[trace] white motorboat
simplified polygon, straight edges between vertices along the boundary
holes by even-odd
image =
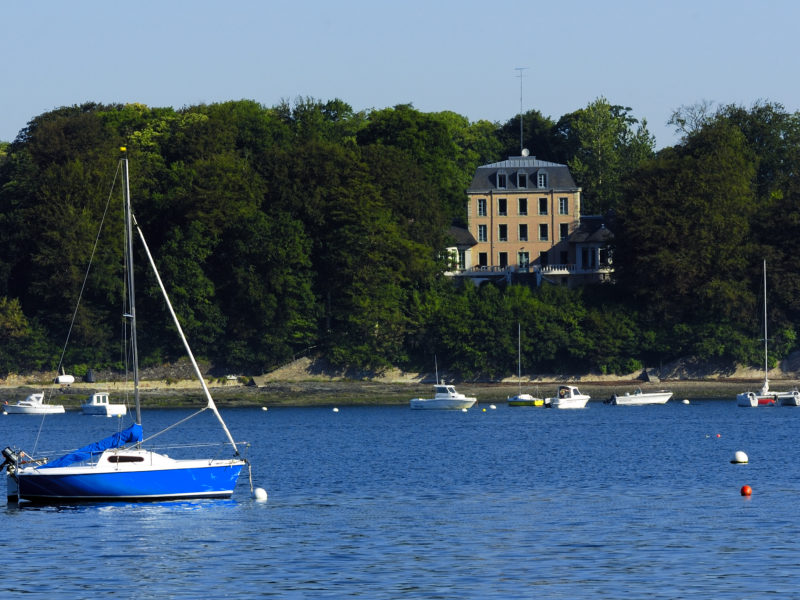
[[[10,414],[61,414],[66,413],[63,405],[46,404],[44,401],[44,392],[32,393],[23,400],[20,400],[14,404],[4,403],[3,408],[3,412]]]
[[[518,324],[518,394],[512,397],[508,398],[507,402],[509,407],[518,406],[544,406],[544,399],[535,397],[527,393],[522,393],[521,388],[521,331],[520,324]]]
[[[451,410],[471,408],[477,401],[475,397],[468,397],[461,393],[457,392],[454,386],[445,384],[443,381],[434,385],[434,398],[415,398],[410,400],[410,408],[415,409],[451,409]]]
[[[575,409],[584,408],[590,399],[590,395],[582,394],[577,387],[568,385],[560,385],[558,389],[556,396],[550,398],[546,398],[544,402],[546,407],[565,409]]]
[[[609,403],[613,405],[637,405],[660,404],[664,404],[672,397],[673,393],[667,390],[663,390],[648,392],[643,392],[641,388],[637,388],[632,394],[628,392],[624,394],[614,394]]]
[[[763,287],[764,301],[763,305],[764,311],[764,380],[759,392],[748,391],[737,394],[737,405],[745,407],[774,406],[778,404],[790,406],[800,406],[800,393],[796,390],[785,392],[777,392],[769,390],[769,383],[767,375],[768,371],[768,348],[767,325],[767,304],[766,297],[767,293],[766,276],[766,261],[764,261],[763,268]]]
[[[123,404],[114,404],[109,402],[109,394],[106,392],[95,392],[88,397],[86,402],[81,405],[83,414],[89,415],[112,416],[124,416],[127,412],[127,407]]]

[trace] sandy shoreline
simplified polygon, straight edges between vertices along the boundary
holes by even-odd
[[[375,381],[330,380],[270,381],[257,385],[228,384],[210,386],[210,392],[220,407],[340,405],[405,405],[410,398],[428,396],[431,392],[431,383],[390,383]],[[595,401],[605,400],[615,393],[631,392],[638,386],[644,391],[664,389],[674,392],[673,401],[707,399],[734,399],[737,393],[759,388],[761,380],[683,380],[648,383],[632,380],[599,381],[583,380],[575,384]],[[81,383],[59,388],[30,385],[0,386],[0,401],[15,402],[30,393],[44,389],[48,402],[62,404],[68,409],[77,410],[88,394],[95,390],[107,390],[119,401],[124,400],[125,392],[121,386],[101,383],[94,384]],[[196,381],[182,381],[177,383],[153,382],[142,382],[140,394],[144,408],[200,406],[206,404],[201,387]],[[458,390],[468,395],[477,397],[479,403],[494,403],[503,402],[519,390],[517,383],[474,383],[462,382],[457,385]],[[522,384],[522,390],[540,397],[552,395],[558,386],[555,382]],[[781,390],[800,388],[800,380],[781,380],[772,382],[772,389]]]

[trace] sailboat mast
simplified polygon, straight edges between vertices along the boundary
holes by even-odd
[[[518,323],[518,390],[521,394],[521,325],[522,324]]]
[[[764,304],[764,355],[765,366],[764,370],[765,374],[765,382],[767,381],[768,365],[768,346],[767,323],[767,292],[766,269],[766,262],[764,259],[763,266],[763,282]]]
[[[136,424],[142,424],[140,403],[138,349],[136,331],[135,293],[134,280],[133,257],[133,236],[128,163],[127,157],[121,158],[122,166],[123,190],[125,234],[125,263],[128,301],[127,311],[125,315],[130,321],[131,339],[132,363],[134,382],[134,397],[136,412]]]

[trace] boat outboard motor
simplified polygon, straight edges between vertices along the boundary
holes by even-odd
[[[19,461],[19,456],[9,447],[7,447],[2,450],[2,455],[5,459],[3,463],[0,466],[0,472],[4,468],[8,466],[8,470],[10,474],[15,471]]]

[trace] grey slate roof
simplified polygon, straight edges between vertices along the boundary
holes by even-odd
[[[493,191],[533,191],[538,189],[571,190],[578,190],[567,165],[540,160],[529,156],[527,157],[511,157],[507,160],[489,164],[478,167],[468,189],[468,193],[479,193]],[[540,172],[547,173],[547,188],[537,188],[537,176]],[[523,173],[527,175],[528,184],[526,188],[517,188],[518,173]],[[497,187],[497,173],[504,173],[506,177],[506,185],[503,189]]]
[[[605,218],[598,216],[582,216],[579,227],[569,237],[569,243],[607,243],[614,239],[614,235],[605,225]]]
[[[472,234],[466,229],[460,227],[450,226],[448,233],[454,239],[456,246],[473,246],[478,243]]]

